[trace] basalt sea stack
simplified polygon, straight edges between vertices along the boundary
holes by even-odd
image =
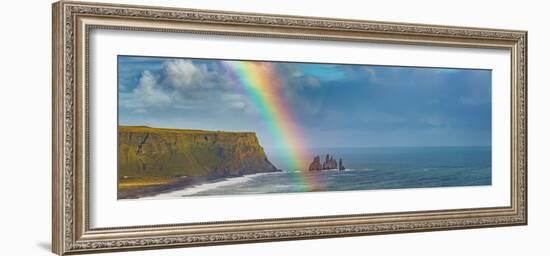
[[[326,154],[324,162],[321,165],[320,156],[315,156],[313,160],[308,169],[310,171],[328,170],[337,169],[342,170],[346,168],[343,165],[342,160],[340,157],[339,164],[332,156],[328,154]]]

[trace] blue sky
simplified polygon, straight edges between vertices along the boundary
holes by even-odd
[[[296,63],[275,62],[274,66],[279,76],[283,78],[284,94],[308,143],[312,148],[325,147],[433,146],[491,146],[491,70],[483,70],[355,65]],[[238,82],[227,75],[218,60],[119,56],[119,125],[146,125],[154,127],[169,127],[173,128],[256,132],[263,147],[269,151],[275,144],[267,126],[255,106],[239,87]]]

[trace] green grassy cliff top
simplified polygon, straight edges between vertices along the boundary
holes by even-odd
[[[190,129],[186,129],[164,128],[154,128],[146,126],[120,126],[119,124],[118,129],[119,132],[132,132],[155,133],[167,133],[190,134],[256,134],[253,132],[238,132],[218,131],[196,130]]]

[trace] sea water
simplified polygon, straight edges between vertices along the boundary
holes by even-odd
[[[273,164],[282,170],[281,172],[253,174],[240,177],[230,178],[211,183],[207,183],[164,194],[155,197],[172,197],[214,195],[233,195],[319,191],[338,191],[419,188],[491,185],[491,147],[386,147],[384,148],[334,148],[312,149],[313,153],[320,155],[322,162],[328,153],[338,161],[342,157],[346,169],[342,171],[332,170],[316,171],[312,172],[305,170],[294,170],[285,164],[285,158],[275,152],[269,152],[268,157]]]

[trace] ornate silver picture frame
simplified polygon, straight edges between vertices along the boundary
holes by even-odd
[[[527,225],[527,31],[460,27],[307,17],[139,6],[62,1],[53,4],[53,93],[53,168],[52,194],[53,198],[52,241],[53,251],[59,255],[95,252],[259,242],[413,232],[521,225]],[[506,50],[510,52],[509,81],[510,126],[508,135],[510,146],[509,174],[509,205],[494,205],[485,207],[328,215],[321,212],[313,216],[263,218],[259,219],[172,223],[168,224],[94,227],[90,224],[94,205],[90,189],[91,185],[90,174],[90,144],[94,143],[89,102],[100,95],[90,93],[90,78],[89,67],[94,59],[90,58],[90,33],[99,30],[156,32],[159,38],[165,34],[182,33],[201,35],[218,35],[270,39],[292,39],[312,41],[370,43],[412,46],[447,47]]]

